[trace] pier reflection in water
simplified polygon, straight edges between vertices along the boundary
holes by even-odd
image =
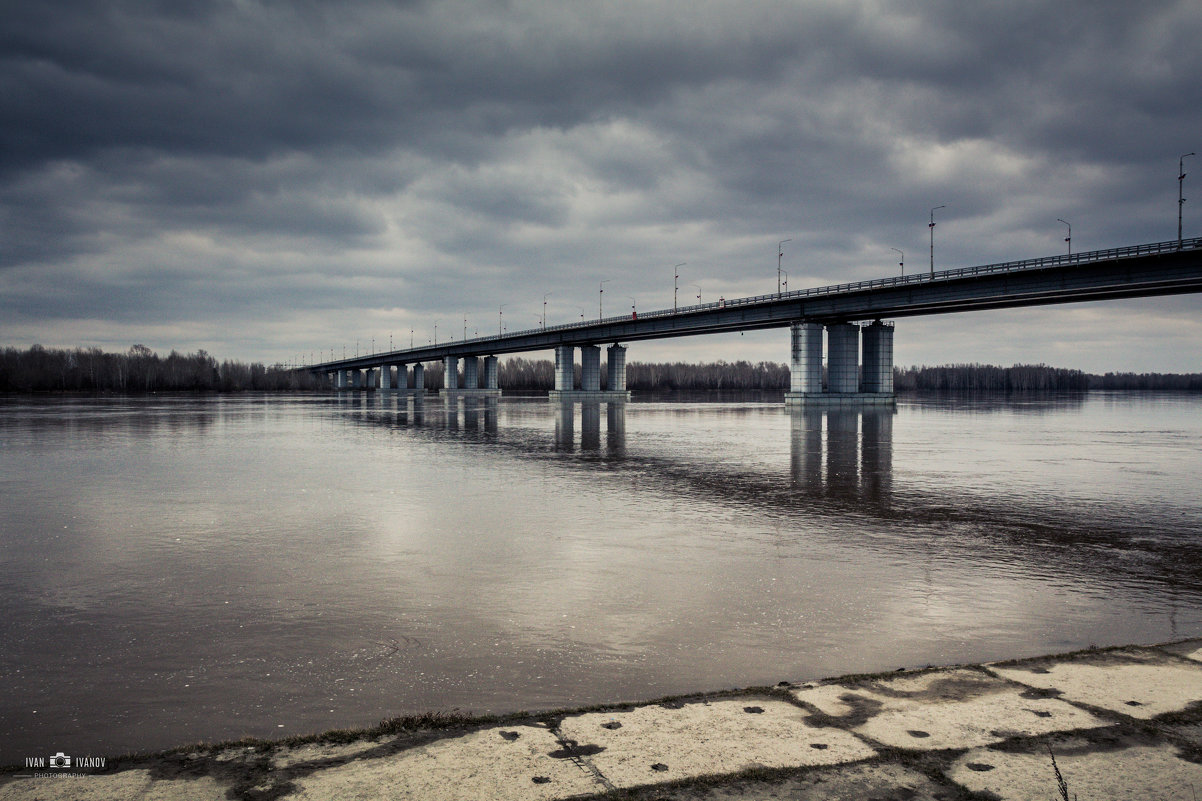
[[[790,411],[791,435],[791,472],[794,485],[811,495],[833,497],[849,500],[859,498],[877,505],[888,505],[892,490],[892,445],[894,409],[872,407],[861,410],[835,409],[830,410],[804,409]]]

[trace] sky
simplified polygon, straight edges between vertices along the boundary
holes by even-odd
[[[249,361],[306,362],[451,336],[537,327],[552,324],[626,311],[671,308],[678,267],[680,304],[775,292],[779,241],[790,290],[896,274],[929,269],[929,215],[935,206],[935,267],[942,269],[1064,253],[1070,223],[1073,252],[1177,238],[1178,156],[1202,148],[1202,9],[1197,0],[998,2],[852,0],[639,2],[569,0],[333,2],[230,0],[100,0],[39,3],[0,0],[0,346],[95,347],[123,352],[133,344]],[[1092,371],[1202,371],[1202,297],[1186,296],[901,319],[895,335],[896,364],[1043,363]],[[631,361],[788,360],[789,334],[785,330],[633,343]],[[1202,236],[1202,160],[1186,159],[1184,219],[1184,236]]]

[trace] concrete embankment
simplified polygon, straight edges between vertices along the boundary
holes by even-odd
[[[214,745],[109,761],[101,771],[76,773],[10,772],[0,777],[0,800],[65,798],[80,799],[550,799],[612,797],[643,799],[1057,799],[1197,799],[1202,792],[1202,639],[1155,646],[1132,646],[1000,663],[859,676],[602,709],[425,726],[415,720],[363,734],[331,733],[301,740]]]

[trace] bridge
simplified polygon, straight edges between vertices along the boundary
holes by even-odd
[[[555,355],[553,400],[621,401],[627,399],[624,343],[703,334],[787,327],[791,328],[791,382],[787,405],[854,405],[893,402],[893,324],[882,319],[967,311],[1202,292],[1202,237],[1027,260],[913,274],[706,303],[468,339],[325,362],[306,367],[314,374],[331,376],[337,389],[375,389],[424,394],[424,363],[442,360],[447,378],[443,395],[498,396],[498,355],[552,349]],[[601,389],[600,347],[609,342],[606,390]],[[581,387],[574,387],[574,353],[581,351]],[[826,341],[827,384],[822,379],[824,333]],[[460,359],[464,360],[463,385],[458,382]],[[479,358],[484,357],[483,376],[479,369]]]

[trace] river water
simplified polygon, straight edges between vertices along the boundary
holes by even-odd
[[[434,710],[481,713],[547,709],[914,666],[1018,657],[1117,643],[1161,641],[1202,634],[1202,398],[1184,395],[1108,394],[1000,399],[902,398],[895,412],[790,413],[774,398],[706,401],[679,399],[565,407],[534,398],[451,403],[374,395],[5,399],[0,408],[0,764],[58,753],[101,756],[246,735],[277,736],[374,723],[387,716]]]

